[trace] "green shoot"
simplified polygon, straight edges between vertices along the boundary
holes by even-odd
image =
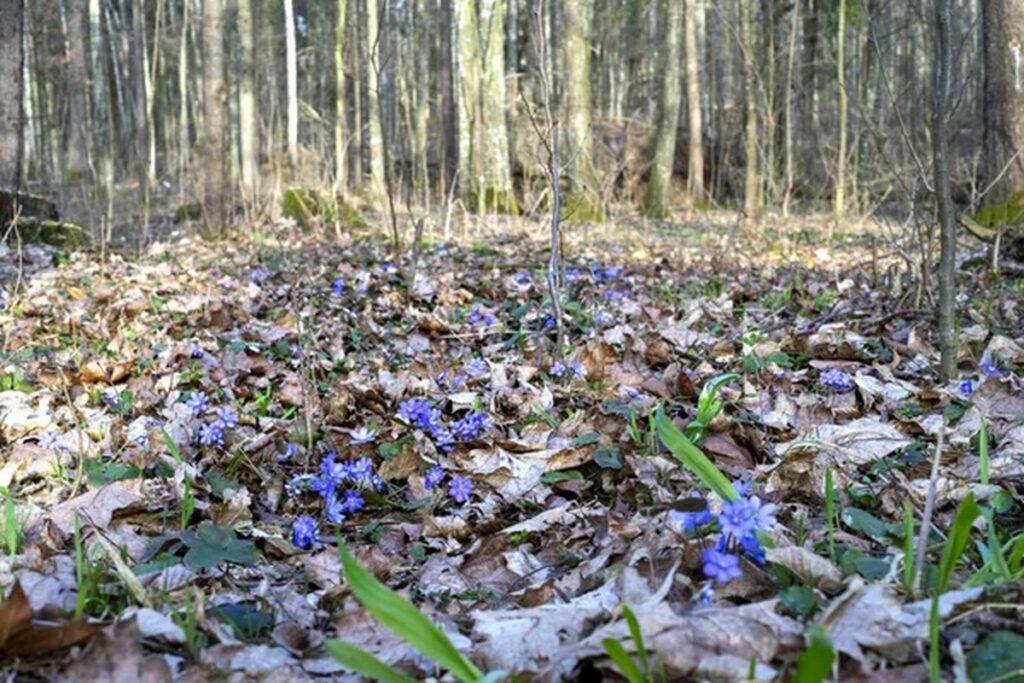
[[[714,377],[705,384],[698,398],[696,418],[685,427],[685,434],[690,440],[699,444],[704,439],[708,425],[717,417],[723,406],[722,402],[717,399],[717,393],[723,385],[741,377],[735,373],[724,373]]]
[[[929,654],[929,678],[932,683],[941,682],[940,668],[939,597],[946,591],[951,573],[962,555],[970,537],[970,531],[973,523],[982,512],[974,500],[973,493],[969,493],[958,506],[952,528],[941,555],[934,595],[932,599],[929,626],[930,649]]]
[[[983,414],[980,421],[980,427],[978,435],[979,466],[980,472],[980,480],[981,484],[987,486],[990,481],[990,472],[989,451],[986,422]]]
[[[195,499],[191,483],[187,475],[183,480],[183,494],[180,515],[180,527],[183,531],[187,529],[190,520],[195,510]]]
[[[629,683],[648,683],[648,679],[644,675],[619,641],[612,638],[606,638],[602,642],[605,651],[616,665],[620,673],[626,678]]]
[[[76,512],[74,519],[73,538],[75,553],[75,570],[77,590],[74,618],[79,619],[84,615],[85,609],[88,599],[88,593],[86,579],[86,561],[82,538],[80,520]]]
[[[329,638],[325,643],[325,647],[330,655],[345,668],[360,674],[371,680],[387,683],[414,683],[415,680],[398,671],[359,648],[343,641]]]
[[[701,480],[704,486],[724,500],[729,501],[735,500],[739,497],[730,481],[683,433],[678,430],[668,417],[659,409],[655,417],[655,425],[660,438],[665,445],[682,464]]]
[[[914,511],[913,507],[909,501],[904,501],[903,512],[903,536],[902,541],[903,563],[903,584],[905,589],[909,591],[912,590],[916,569],[914,546],[915,537],[914,532],[915,521],[914,520]]]
[[[807,648],[799,657],[795,674],[792,679],[793,683],[822,683],[829,676],[836,658],[836,653],[830,640],[821,626],[815,625],[809,631]]]
[[[482,672],[458,650],[440,628],[425,616],[412,604],[378,581],[339,543],[339,550],[345,578],[352,592],[365,609],[383,625],[464,683],[476,683],[483,678]]]
[[[827,537],[830,562],[836,563],[835,542],[835,523],[836,519],[835,498],[835,488],[833,484],[833,476],[830,468],[826,465],[825,472],[825,508],[827,527]]]
[[[0,487],[0,492],[5,496],[4,513],[4,537],[7,551],[10,558],[15,556],[19,553],[22,537],[22,533],[21,524],[18,518],[15,503],[11,491],[6,488]]]

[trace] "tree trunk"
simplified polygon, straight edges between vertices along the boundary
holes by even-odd
[[[702,137],[703,133],[699,73],[699,57],[697,33],[698,29],[698,15],[701,11],[701,0],[688,0],[685,15],[684,36],[687,108],[688,160],[687,189],[691,202],[701,204],[704,200],[704,161]]]
[[[655,130],[651,153],[653,160],[643,200],[640,208],[645,215],[661,218],[668,214],[666,198],[672,175],[681,92],[680,76],[683,11],[683,3],[679,0],[662,0],[660,4],[660,23],[664,30],[665,41],[661,51],[662,56]]]
[[[797,40],[800,23],[799,19],[800,1],[793,3],[788,49],[784,102],[784,184],[782,202],[782,215],[788,217],[794,182],[794,153],[793,124],[795,104],[793,100],[794,86],[793,80],[794,76]]]
[[[377,0],[365,0],[366,4],[364,17],[365,27],[365,74],[367,93],[367,106],[368,156],[370,175],[371,194],[375,200],[383,199],[385,192],[385,179],[382,118],[382,112],[380,102],[380,73],[383,67],[380,40],[380,9]]]
[[[1024,190],[1024,0],[986,0],[981,3],[983,22],[984,96],[983,105],[984,152],[983,157],[983,188],[992,187],[984,199],[985,204],[1004,204],[1014,194]],[[1006,211],[1001,211],[1006,218],[1020,224],[1022,216],[1008,216]]]
[[[203,158],[204,172],[202,185],[203,191],[203,216],[206,235],[218,235],[223,233],[226,220],[224,162],[224,140],[226,93],[224,85],[223,58],[223,16],[221,0],[203,0],[202,33],[203,53]]]
[[[96,202],[102,207],[105,218],[109,219],[112,208],[110,203],[112,198],[113,169],[112,152],[112,121],[110,117],[111,106],[108,75],[105,54],[103,17],[99,0],[89,0],[88,7],[90,58],[91,110],[91,124],[89,128],[91,139],[94,173],[94,189]]]
[[[22,140],[24,121],[22,86],[24,51],[23,30],[24,0],[0,0],[0,86],[0,189],[19,190],[22,186]]]
[[[68,118],[70,129],[68,133],[65,176],[69,182],[79,183],[87,179],[89,174],[89,156],[86,132],[89,128],[89,119],[87,103],[88,77],[87,67],[89,54],[86,27],[86,5],[80,1],[67,3],[67,40],[66,45],[68,52]]]
[[[244,200],[247,208],[252,207],[256,199],[257,189],[257,161],[256,102],[254,80],[254,44],[252,0],[237,0],[237,28],[239,36],[238,92],[239,144],[241,187]]]
[[[944,381],[950,381],[956,374],[957,335],[955,310],[956,226],[950,187],[950,171],[948,129],[948,109],[950,100],[951,40],[952,0],[934,0],[935,32],[933,71],[933,101],[932,122],[933,166],[937,212],[940,230],[940,248],[938,318],[941,375]]]
[[[755,85],[756,69],[749,4],[750,0],[739,0],[739,27],[741,45],[745,126],[744,146],[745,154],[744,207],[744,219],[750,222],[760,210],[762,197],[758,158],[758,128]]]
[[[603,215],[598,192],[599,182],[594,165],[591,116],[590,53],[589,32],[594,0],[563,0],[564,28],[561,45],[562,77],[562,103],[564,124],[562,137],[566,170],[570,173],[571,192],[564,202],[566,220],[586,221],[601,220]]]
[[[133,99],[133,118],[135,130],[134,151],[140,202],[143,213],[143,234],[148,240],[149,226],[149,194],[151,181],[150,166],[150,126],[149,121],[151,89],[149,85],[145,8],[143,0],[132,0],[131,63],[131,75]]]
[[[286,147],[289,166],[294,171],[298,163],[298,115],[297,70],[297,55],[293,0],[283,0],[285,41],[286,45],[286,94],[287,98],[286,109]]]
[[[459,166],[459,136],[458,132],[459,112],[456,106],[456,83],[454,75],[454,65],[453,38],[454,30],[452,2],[458,0],[441,0],[439,67],[439,86],[441,90],[443,172],[442,190],[450,193],[452,185],[456,183]]]
[[[845,181],[847,134],[847,97],[845,71],[845,57],[846,0],[839,0],[837,26],[836,70],[838,103],[838,150],[834,196],[834,217],[837,224],[842,219],[845,205]]]
[[[347,169],[345,127],[346,114],[345,99],[345,37],[347,5],[347,0],[337,0],[334,33],[334,52],[335,88],[334,111],[335,118],[334,137],[334,184],[335,192],[344,192],[347,184]]]

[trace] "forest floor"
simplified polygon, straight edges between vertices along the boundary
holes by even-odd
[[[343,581],[339,541],[378,579],[418,606],[478,668],[539,680],[773,679],[778,678],[909,681],[928,679],[930,598],[940,592],[938,656],[946,674],[993,681],[1024,669],[1020,614],[1024,571],[1024,284],[962,270],[960,378],[940,384],[926,288],[914,287],[901,260],[864,231],[840,235],[836,249],[822,248],[821,223],[810,220],[744,236],[731,217],[672,227],[634,222],[568,231],[564,241],[567,351],[558,357],[544,272],[547,250],[542,228],[496,221],[480,238],[433,241],[398,263],[381,240],[304,234],[287,224],[261,226],[247,237],[209,243],[193,238],[153,245],[143,257],[64,254],[46,246],[0,247],[0,484],[3,488],[0,632],[5,671],[27,680],[355,680],[325,647],[340,638],[419,680],[441,671],[407,642],[417,626],[385,593],[366,601],[367,577]],[[926,508],[933,509],[923,571],[913,561]],[[465,681],[457,656],[434,643],[433,658]],[[634,614],[644,643],[630,635]]]

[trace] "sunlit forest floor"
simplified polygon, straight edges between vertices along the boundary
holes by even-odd
[[[942,385],[931,319],[933,285],[916,279],[918,253],[871,225],[837,230],[826,248],[827,220],[776,217],[746,230],[731,214],[701,213],[658,224],[626,216],[598,226],[565,226],[564,353],[559,353],[546,278],[547,235],[539,222],[459,216],[398,256],[382,238],[388,228],[300,230],[291,222],[262,223],[220,242],[174,236],[133,253],[64,252],[46,245],[0,246],[0,443],[4,549],[0,581],[21,586],[0,608],[9,671],[31,680],[333,680],[350,676],[324,645],[340,638],[417,679],[436,674],[435,664],[383,625],[342,579],[339,541],[378,579],[418,606],[477,667],[542,681],[625,675],[606,639],[618,641],[650,679],[770,680],[837,657],[839,679],[926,680],[930,598],[940,592],[941,666],[986,681],[1021,668],[1019,579],[1024,575],[1021,494],[1024,469],[1024,314],[1021,281],[991,276],[983,256],[960,270],[960,378]],[[931,514],[924,568],[914,562],[922,519]],[[685,441],[700,446],[715,471],[701,470]],[[939,558],[960,539],[960,546],[944,581]],[[631,636],[625,604],[637,619],[644,643]]]

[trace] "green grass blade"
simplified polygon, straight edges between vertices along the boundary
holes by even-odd
[[[167,449],[178,464],[183,464],[183,457],[181,451],[174,442],[169,433],[162,426],[161,431]]]
[[[915,542],[914,529],[915,524],[914,515],[914,509],[909,501],[904,501],[903,512],[903,535],[902,544],[903,560],[904,564],[903,569],[903,583],[905,589],[910,590],[912,587],[916,570],[915,563],[914,540]]]
[[[795,674],[792,679],[793,683],[822,683],[829,675],[835,660],[836,654],[831,642],[822,627],[815,625],[810,629],[808,647],[799,657]]]
[[[665,445],[706,487],[724,500],[731,501],[737,499],[738,495],[729,479],[691,442],[674,425],[660,409],[655,416],[655,424],[660,438]]]
[[[985,417],[982,415],[980,422],[980,427],[978,435],[979,462],[980,476],[980,483],[987,486],[990,481],[990,473],[989,450]]]
[[[827,537],[830,561],[836,563],[835,542],[835,526],[836,522],[835,497],[835,490],[831,468],[826,465],[825,472],[825,500],[827,531]]]
[[[482,677],[480,670],[460,653],[444,633],[412,604],[379,582],[339,543],[339,551],[346,580],[356,598],[380,623],[465,683],[474,683]]]
[[[638,658],[645,678],[649,679],[651,674],[650,665],[642,633],[636,616],[628,606],[623,606],[623,612],[629,628],[637,653]]]
[[[325,647],[330,655],[345,668],[371,679],[383,683],[415,683],[415,679],[409,677],[393,668],[359,648],[341,640],[329,639],[325,641]]]
[[[631,683],[647,683],[645,677],[619,641],[612,638],[607,638],[603,640],[604,650],[616,665],[623,676]]]
[[[953,569],[959,560],[970,538],[970,533],[973,522],[982,514],[974,499],[973,493],[969,493],[957,508],[952,528],[941,555],[935,593],[932,598],[929,625],[930,646],[929,657],[929,679],[934,683],[941,681],[940,663],[939,598],[946,590]]]

